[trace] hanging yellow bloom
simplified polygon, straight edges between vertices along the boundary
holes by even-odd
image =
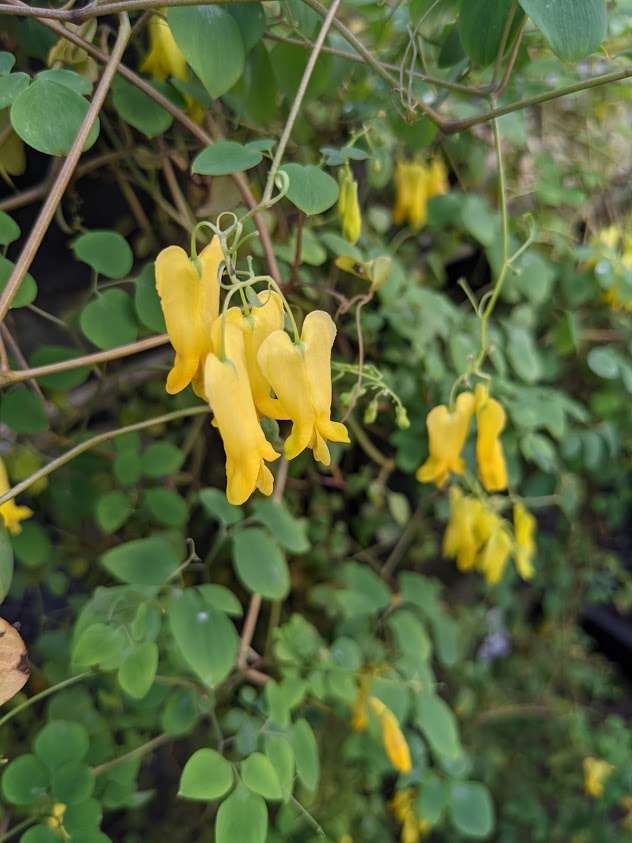
[[[506,424],[506,414],[500,403],[489,396],[488,388],[482,384],[478,384],[475,389],[477,426],[478,430],[476,448],[478,468],[482,483],[485,489],[490,492],[501,491],[507,488],[507,472],[504,454],[500,440],[500,436]]]
[[[477,528],[477,521],[480,517],[482,506],[478,500],[469,496],[464,496],[460,488],[455,485],[450,488],[450,515],[443,541],[443,555],[449,558],[455,558],[460,571],[465,572],[473,570],[475,566],[476,557],[483,543],[480,532]]]
[[[428,194],[427,190],[429,170],[423,163],[398,161],[396,165],[394,178],[396,191],[395,204],[393,211],[393,220],[396,225],[407,221],[415,231],[420,230],[425,224],[427,220],[427,210]]]
[[[222,349],[222,324],[223,320],[223,344],[224,360],[214,353],[207,354],[205,365],[205,391],[224,445],[226,456],[227,500],[236,506],[244,503],[257,487],[264,495],[271,495],[273,487],[273,476],[264,461],[274,461],[279,455],[267,440],[260,425],[249,383],[241,311],[237,308],[231,308],[222,319],[218,319],[213,328],[213,343],[219,354]]]
[[[428,200],[438,195],[442,195],[448,192],[449,186],[447,170],[443,159],[437,155],[432,160],[428,174],[427,179],[426,189]]]
[[[345,167],[340,170],[339,181],[338,216],[340,220],[343,237],[352,245],[359,240],[362,228],[362,220],[358,197],[358,185],[351,172],[350,168]]]
[[[21,521],[28,519],[33,515],[33,511],[29,507],[17,505],[14,498],[0,505],[0,517],[3,522],[6,529],[13,535],[19,535],[22,531]],[[4,495],[11,488],[5,466],[1,458],[0,460],[0,495]]]
[[[185,57],[177,45],[164,14],[166,10],[162,9],[158,13],[152,14],[148,25],[150,49],[140,69],[158,81],[163,81],[172,76],[182,80],[187,79],[187,66]]]
[[[325,311],[312,311],[304,320],[300,344],[295,345],[284,331],[280,330],[271,333],[260,346],[257,359],[261,371],[271,386],[293,424],[291,434],[286,440],[284,448],[287,459],[293,459],[307,447],[312,449],[316,460],[325,465],[330,465],[330,455],[326,441],[345,443],[350,441],[346,427],[341,423],[331,421],[332,388],[331,383],[331,351],[336,333],[336,327],[330,316]]]
[[[428,430],[430,455],[426,461],[416,472],[416,478],[421,482],[427,483],[434,482],[438,487],[442,487],[448,479],[450,471],[462,476],[465,468],[461,455],[469,430],[471,418],[475,407],[474,395],[470,392],[463,392],[457,398],[454,412],[450,412],[446,405],[438,405],[429,412],[425,422]]]
[[[198,393],[202,384],[202,366],[206,355],[212,350],[211,328],[219,313],[219,267],[224,258],[219,239],[215,236],[198,257],[200,272],[181,246],[171,246],[161,251],[157,257],[155,266],[156,284],[170,340],[175,352],[175,361],[166,381],[166,391],[171,395],[184,390],[198,373]]]
[[[488,584],[495,585],[501,580],[506,566],[507,560],[512,549],[512,540],[501,519],[492,514],[491,533],[486,543],[479,560],[479,566],[483,573]]]
[[[515,542],[514,554],[516,566],[519,574],[523,579],[528,580],[534,576],[534,570],[532,561],[536,551],[534,536],[536,528],[536,521],[533,515],[520,503],[515,503],[513,511]]]
[[[614,766],[604,760],[589,756],[583,759],[584,789],[586,794],[595,798],[600,798],[603,794],[605,783],[614,770]]]
[[[283,329],[284,319],[284,309],[281,297],[274,291],[265,291],[258,296],[262,306],[253,307],[249,315],[244,318],[242,325],[244,334],[247,369],[252,393],[255,405],[260,414],[276,419],[284,419],[288,418],[279,400],[271,396],[270,385],[262,373],[257,360],[258,351],[265,339],[272,333]]]
[[[380,721],[383,742],[386,753],[393,766],[401,773],[409,773],[412,769],[412,763],[408,744],[402,732],[398,721],[393,713],[382,701],[375,697],[369,697],[369,705]]]

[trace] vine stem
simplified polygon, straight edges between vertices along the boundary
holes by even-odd
[[[64,680],[48,688],[29,698],[24,702],[12,709],[0,719],[0,728],[15,716],[34,704],[54,693],[71,686],[85,679],[91,675],[91,672],[87,671]],[[0,842],[3,838],[0,838]]]
[[[160,416],[154,417],[132,424],[96,435],[75,446],[60,456],[48,463],[12,488],[0,497],[0,505],[16,497],[42,478],[47,476],[63,466],[78,456],[96,446],[122,435],[148,428],[155,425],[167,423],[175,420],[210,412],[209,407],[201,405],[171,412]]]
[[[295,122],[301,107],[311,77],[319,55],[323,47],[325,39],[334,21],[336,13],[340,5],[341,0],[334,0],[326,14],[322,25],[310,54],[281,136],[274,157],[268,176],[263,195],[262,204],[267,204],[271,199],[276,175],[281,163]]]
[[[57,208],[79,161],[86,141],[102,107],[127,44],[131,31],[129,19],[126,13],[119,15],[119,28],[115,43],[87,112],[71,148],[43,206],[0,297],[0,322],[2,322],[21,283],[28,270],[43,239],[54,217]]]
[[[85,6],[77,9],[59,9],[43,7],[32,7],[26,6],[18,13],[10,4],[0,4],[0,15],[17,15],[70,22],[76,24],[87,20],[106,15],[149,10],[162,7],[187,6],[199,5],[199,0],[155,0],[114,0],[114,2],[101,3],[91,2]],[[255,3],[259,0],[207,0],[207,5],[228,5],[239,2]]]
[[[0,836],[0,843],[4,843],[12,838],[13,836],[26,829],[37,822],[41,818],[32,816],[26,818],[11,828],[6,832]]]
[[[173,736],[166,734],[162,734],[118,757],[97,766],[93,767],[91,771],[94,776],[100,775],[110,770],[127,761],[142,757],[157,748],[173,739]]]

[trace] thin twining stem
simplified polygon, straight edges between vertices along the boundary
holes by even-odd
[[[0,15],[17,15],[47,19],[53,19],[76,24],[97,17],[128,12],[134,12],[165,7],[199,5],[200,0],[146,0],[114,0],[114,2],[108,2],[99,4],[92,2],[83,7],[74,9],[58,9],[43,7],[34,7],[24,6],[18,13],[10,4],[0,4]],[[252,2],[259,2],[259,0],[207,0],[206,5],[224,5],[233,3]]]
[[[0,496],[0,505],[13,499],[32,486],[36,482],[52,473],[83,453],[103,443],[120,436],[154,426],[180,419],[210,412],[209,407],[205,405],[198,405],[151,418],[129,425],[102,433],[85,440],[45,465]]]
[[[119,63],[122,57],[130,35],[131,29],[128,15],[124,13],[119,16],[119,29],[114,46],[87,112],[69,152],[32,229],[0,297],[0,323],[4,319],[13,299],[35,256],[54,217],[57,208],[76,168],[86,142],[105,100]]]

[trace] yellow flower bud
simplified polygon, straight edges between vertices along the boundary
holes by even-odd
[[[361,212],[358,200],[358,186],[349,168],[341,168],[339,181],[340,181],[338,205],[338,214],[341,224],[343,237],[351,244],[355,244],[361,236],[362,222]]]
[[[490,536],[481,555],[479,563],[480,568],[484,574],[487,582],[491,585],[497,584],[502,578],[506,565],[508,557],[512,549],[512,541],[500,518],[493,516],[495,522]]]
[[[372,697],[368,700],[372,710],[379,717],[382,733],[382,739],[387,756],[395,768],[402,773],[409,773],[412,769],[412,763],[408,744],[402,732],[398,721],[392,711],[388,708],[377,697]]]
[[[185,57],[179,48],[164,16],[165,10],[161,8],[160,13],[152,14],[148,24],[149,40],[150,49],[140,69],[158,81],[163,81],[172,76],[182,80],[187,78],[187,66]]]

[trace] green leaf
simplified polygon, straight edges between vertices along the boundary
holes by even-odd
[[[416,801],[416,812],[420,819],[423,818],[433,825],[435,825],[440,821],[448,802],[449,794],[447,783],[431,772],[426,772],[421,780]]]
[[[487,837],[492,831],[494,827],[494,812],[493,805],[489,791],[485,785],[475,782],[453,782],[450,789],[449,806],[451,818],[456,828],[465,836],[480,839]]]
[[[224,586],[216,584],[204,584],[197,587],[199,592],[202,596],[206,603],[216,609],[229,615],[239,617],[243,614],[243,610],[239,601],[230,589]]]
[[[244,117],[249,121],[260,126],[271,123],[278,113],[276,100],[277,96],[277,88],[276,79],[268,51],[265,45],[261,41],[254,48],[246,60],[244,72],[242,76],[226,97],[237,114]],[[260,145],[258,141],[247,143],[247,148],[254,151],[269,151],[269,143],[264,141],[264,146]]]
[[[35,299],[37,295],[37,286],[33,277],[27,272],[11,302],[11,309],[15,309],[20,308],[32,303]],[[14,268],[14,263],[2,255],[0,255],[0,292],[1,294]]]
[[[424,693],[417,698],[417,721],[419,726],[433,750],[440,755],[454,758],[461,754],[461,750],[456,719],[452,711],[442,699],[436,695]]]
[[[36,825],[28,830],[20,839],[20,843],[59,843],[59,838],[57,834],[47,826],[41,825]]]
[[[53,720],[44,727],[38,734],[34,743],[34,752],[46,765],[50,770],[54,770],[70,762],[80,762],[84,760],[89,750],[89,736],[85,727],[79,723],[63,720]]]
[[[198,693],[190,688],[178,688],[170,696],[163,710],[161,722],[163,731],[170,735],[177,736],[189,734],[195,726],[198,720]]]
[[[290,729],[289,738],[294,751],[297,775],[305,787],[312,792],[316,790],[320,774],[320,765],[317,742],[312,728],[305,719],[300,719],[293,724]]]
[[[0,518],[0,603],[4,600],[9,591],[13,576],[14,566],[13,549],[8,532],[5,527],[1,517]]]
[[[542,31],[554,52],[563,60],[576,61],[596,51],[606,36],[608,22],[606,0],[531,0],[519,0],[521,6],[537,27]]]
[[[132,302],[128,294],[121,289],[109,289],[102,293],[97,293],[97,297],[88,303],[81,312],[80,321],[81,329],[86,337],[96,346],[102,350],[106,350],[136,341],[138,328],[135,318]]]
[[[509,362],[518,376],[527,383],[534,383],[541,379],[543,373],[541,359],[536,347],[533,335],[527,329],[520,326],[505,324],[505,329],[508,340],[506,351]]]
[[[145,490],[143,501],[151,514],[161,524],[172,527],[182,527],[187,523],[189,515],[186,501],[175,491],[162,487]]]
[[[136,279],[134,290],[134,304],[138,318],[145,327],[155,332],[162,333],[166,332],[166,327],[162,310],[156,288],[154,266],[153,262],[146,265]]]
[[[228,503],[225,493],[215,488],[206,488],[199,491],[199,501],[208,514],[221,522],[226,526],[231,526],[239,522],[243,517],[243,512],[241,508]]]
[[[36,80],[16,97],[11,107],[10,117],[12,126],[19,137],[28,145],[40,152],[51,155],[65,155],[69,152],[89,108],[87,100],[66,86],[42,78]],[[96,141],[99,134],[99,121],[97,117],[84,146],[84,151],[90,149]]]
[[[25,385],[17,385],[1,395],[0,401],[0,423],[7,425],[19,433],[33,434],[38,433],[48,428],[48,420],[43,402],[40,397]]]
[[[103,532],[108,533],[114,533],[126,522],[132,511],[132,506],[128,496],[122,491],[118,490],[114,490],[100,496],[97,500],[95,510],[95,516],[97,523]]]
[[[251,792],[244,785],[239,784],[232,794],[220,805],[217,815],[215,831],[215,839],[217,843],[265,843],[268,826],[268,815],[265,801],[259,796]]]
[[[81,366],[76,368],[39,377],[38,382],[43,386],[51,389],[67,391],[77,387],[90,376],[90,366]],[[31,368],[74,359],[78,356],[78,351],[64,346],[50,345],[39,346],[30,356],[29,361]]]
[[[552,473],[556,470],[557,462],[557,458],[556,449],[547,437],[541,434],[531,432],[520,438],[520,448],[523,455],[526,460],[533,462],[537,465],[545,472]]]
[[[85,96],[90,94],[93,86],[89,79],[67,68],[52,68],[41,71],[37,74],[37,78],[55,82],[66,87],[80,95]]]
[[[124,582],[141,586],[161,586],[178,566],[179,560],[173,547],[168,541],[159,536],[152,536],[147,538],[134,540],[120,545],[107,551],[101,558],[101,564],[115,577]]]
[[[255,752],[241,762],[241,777],[244,784],[252,791],[262,796],[267,800],[281,800],[283,796],[281,786],[275,768],[267,756],[259,752]]]
[[[207,147],[196,156],[191,166],[191,173],[216,176],[225,175],[250,169],[260,163],[262,159],[262,154],[256,150],[233,141],[221,140],[211,146]]]
[[[6,213],[0,210],[0,246],[7,246],[19,238],[21,234],[21,230],[17,223]]]
[[[157,442],[149,445],[143,454],[141,459],[143,472],[147,477],[158,478],[164,476],[173,474],[178,471],[182,464],[184,456],[181,450],[169,442]]]
[[[484,246],[491,246],[495,240],[499,227],[499,215],[491,209],[484,198],[475,194],[469,194],[463,196],[459,206],[462,225],[468,233]]]
[[[0,75],[5,75],[10,73],[15,63],[15,57],[12,53],[5,51],[0,51]]]
[[[29,567],[37,567],[49,561],[51,557],[52,546],[46,530],[39,524],[31,519],[22,523],[22,532],[12,537],[12,545],[16,556],[21,562]]]
[[[279,547],[266,532],[257,528],[248,528],[235,533],[233,537],[233,560],[237,575],[246,588],[268,599],[279,600],[287,596],[290,584],[287,563],[283,554]]]
[[[304,165],[289,163],[280,168],[288,175],[290,182],[287,197],[291,202],[308,216],[322,213],[334,205],[338,198],[338,184],[330,175],[315,165]]]
[[[26,73],[19,72],[17,73],[12,73],[8,75],[0,76],[0,109],[8,108],[19,94],[27,88],[30,83],[30,76]]]
[[[280,786],[283,801],[287,802],[292,794],[294,779],[295,760],[294,751],[290,742],[282,735],[271,734],[265,736],[265,752],[275,770]]]
[[[292,516],[283,504],[271,499],[257,499],[253,505],[255,519],[264,524],[282,546],[292,553],[300,554],[304,553],[309,549],[310,545],[306,535],[306,523]]]
[[[95,778],[88,766],[84,764],[74,762],[70,762],[54,770],[52,775],[51,792],[54,799],[65,804],[75,804],[83,802],[92,795],[95,785]]]
[[[125,648],[127,640],[122,630],[102,623],[94,623],[82,632],[75,644],[72,655],[73,663],[79,667],[90,667],[114,659],[122,653]]]
[[[121,118],[130,125],[149,138],[153,138],[163,134],[173,123],[173,116],[137,87],[118,75],[114,80],[112,87],[112,102],[115,109]],[[158,85],[150,83],[155,88],[159,89]]]
[[[72,244],[72,248],[78,260],[85,262],[97,273],[111,279],[119,280],[129,274],[133,264],[133,253],[126,239],[117,232],[108,230],[93,230],[85,233],[76,238]]]
[[[236,21],[240,30],[245,50],[248,54],[260,40],[265,30],[266,24],[265,12],[261,3],[231,3],[226,8]]]
[[[7,801],[16,805],[30,805],[45,794],[49,784],[49,772],[45,765],[33,754],[24,754],[12,761],[5,770],[2,777],[2,792]]]
[[[230,89],[240,77],[244,69],[245,55],[244,43],[239,26],[234,18],[229,12],[217,5],[171,8],[167,11],[167,19],[175,40],[192,68],[212,98],[220,97]]]
[[[426,662],[430,657],[432,649],[430,640],[422,624],[412,612],[405,610],[399,610],[388,619],[388,626],[394,634],[398,648],[403,657],[413,666],[417,666],[420,662]]]
[[[98,829],[102,819],[102,809],[100,803],[94,799],[88,799],[83,802],[67,807],[63,817],[63,825],[66,832],[77,839],[82,839],[79,835]]]
[[[153,684],[157,670],[159,654],[157,645],[152,641],[147,641],[135,646],[125,657],[118,670],[117,679],[122,689],[130,696],[135,699],[141,699],[146,696]]]
[[[620,360],[616,351],[608,346],[594,347],[588,353],[586,359],[588,366],[595,374],[604,379],[612,380],[618,378],[620,371]]]
[[[215,800],[223,796],[233,786],[234,776],[232,766],[222,755],[211,749],[203,748],[193,753],[187,761],[181,775],[178,796],[194,800]]]
[[[461,5],[458,23],[458,29],[461,43],[468,56],[476,64],[484,68],[494,61],[500,49],[508,17],[513,8],[513,0],[464,0]],[[522,18],[522,13],[519,9],[513,17],[511,29],[514,34]],[[505,48],[510,45],[512,40],[510,35]]]
[[[195,589],[188,589],[170,599],[168,613],[170,628],[183,658],[206,686],[212,687],[223,681],[233,668],[238,650],[238,639],[234,627],[225,614],[211,607]]]

